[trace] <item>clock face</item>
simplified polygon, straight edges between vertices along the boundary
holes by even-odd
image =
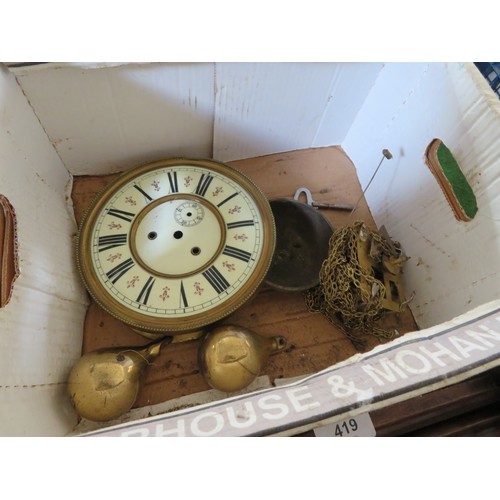
[[[91,295],[106,311],[144,334],[191,331],[216,321],[230,314],[252,296],[264,278],[272,259],[275,243],[275,229],[271,210],[265,197],[247,177],[228,166],[212,160],[172,159],[151,164],[131,170],[122,175],[99,195],[83,221],[79,233],[77,259],[82,278]]]

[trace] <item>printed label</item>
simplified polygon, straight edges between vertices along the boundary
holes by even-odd
[[[376,431],[368,412],[360,415],[346,419],[314,429],[314,433],[316,437],[376,437]]]

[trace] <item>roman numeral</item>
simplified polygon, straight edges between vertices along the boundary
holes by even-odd
[[[254,221],[252,220],[243,220],[245,221],[241,221],[229,223],[228,222],[227,227],[228,229],[237,228],[245,226],[252,226],[254,225]]]
[[[239,259],[245,262],[249,261],[251,257],[251,253],[231,246],[227,245],[222,253],[225,255]]]
[[[204,197],[209,186],[213,179],[213,177],[207,174],[202,174],[196,189],[196,194]]]
[[[98,239],[99,252],[105,251],[119,246],[125,245],[127,242],[127,234],[120,234],[116,235],[112,235],[102,236]]]
[[[136,301],[145,305],[147,305],[148,300],[151,292],[151,290],[155,282],[155,278],[151,276],[150,276],[146,282],[139,295]]]
[[[184,308],[186,308],[188,307],[188,303],[185,291],[182,280],[181,282],[180,289],[181,299],[181,303]]]
[[[141,188],[137,185],[132,186],[139,191],[148,201],[151,201],[152,199],[153,198],[149,195]]]
[[[217,269],[215,266],[212,266],[202,273],[202,274],[207,280],[214,289],[219,294],[226,290],[230,285],[227,281]]]
[[[108,212],[109,215],[113,216],[126,221],[130,223],[135,215],[136,214],[128,212],[116,209],[109,209]]]
[[[114,284],[130,269],[135,265],[132,259],[130,258],[118,265],[108,272],[106,275],[112,282]]]
[[[236,192],[225,199],[218,204],[217,207],[220,207],[227,202],[239,194],[240,193]]]
[[[168,172],[168,175],[171,193],[176,193],[178,192],[178,188],[177,173],[176,171],[172,172]]]

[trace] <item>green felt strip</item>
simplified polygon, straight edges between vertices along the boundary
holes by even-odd
[[[471,187],[449,149],[442,143],[441,143],[437,151],[437,155],[441,169],[448,180],[459,203],[466,215],[471,219],[475,216],[478,210],[476,198]]]

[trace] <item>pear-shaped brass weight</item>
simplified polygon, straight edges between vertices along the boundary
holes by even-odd
[[[171,342],[172,338],[166,337],[160,341],[141,347],[124,347],[104,349],[88,353],[82,356],[73,367],[70,373],[68,383],[69,395],[78,414],[87,419],[94,421],[107,421],[117,418],[131,409],[136,399],[139,390],[141,377],[150,362],[158,356],[163,345]]]
[[[205,336],[199,347],[199,364],[202,374],[209,385],[218,390],[229,393],[241,390],[248,386],[261,372],[269,356],[284,349],[286,345],[286,340],[283,336],[263,337],[245,328],[231,325],[217,327]]]

